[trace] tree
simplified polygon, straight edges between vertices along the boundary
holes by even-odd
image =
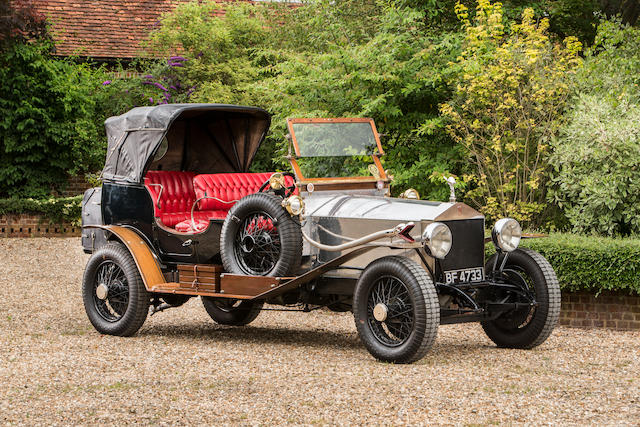
[[[535,224],[539,214],[544,208],[547,173],[546,162],[551,138],[556,134],[570,91],[570,78],[580,63],[578,55],[582,44],[571,36],[561,44],[554,43],[548,36],[548,19],[542,19],[537,24],[532,9],[524,9],[521,23],[512,23],[507,33],[500,2],[492,4],[487,0],[479,0],[473,21],[466,7],[458,3],[457,12],[465,27],[466,35],[458,62],[459,74],[455,92],[451,100],[440,105],[442,114],[448,121],[448,132],[465,150],[473,167],[465,179],[471,186],[465,197],[483,211],[490,219],[502,216],[511,216],[526,223]]]
[[[35,13],[28,2],[17,2],[8,5],[3,2],[2,19],[7,26],[2,26],[0,66],[0,109],[3,113],[0,117],[0,197],[15,196],[48,196],[52,190],[64,185],[68,176],[96,169],[100,165],[104,150],[102,123],[104,118],[97,114],[100,95],[99,89],[105,75],[102,69],[93,70],[88,64],[77,65],[69,61],[53,58],[51,54],[54,46],[47,34],[44,18]]]

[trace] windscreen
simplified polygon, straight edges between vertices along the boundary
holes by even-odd
[[[292,123],[292,129],[298,145],[300,157],[334,157],[371,155],[376,151],[377,145],[372,126],[370,122],[324,122],[322,123]]]

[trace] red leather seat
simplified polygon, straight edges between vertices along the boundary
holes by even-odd
[[[236,201],[250,194],[256,193],[265,182],[269,179],[273,172],[268,172],[264,173],[235,173],[205,174],[197,175],[194,179],[194,188],[197,199],[205,196],[217,198],[199,200],[197,208],[200,211],[211,210],[228,211],[234,205]],[[285,182],[287,186],[293,185],[293,178],[289,176],[285,176]]]
[[[194,220],[195,224],[195,229],[190,219],[178,223],[175,227],[175,230],[179,232],[188,233],[198,233],[203,231],[207,228],[209,224],[209,220],[204,220],[200,219]]]
[[[191,208],[195,200],[195,195],[193,187],[193,179],[196,173],[183,171],[148,171],[144,179],[145,185],[153,198],[155,216],[159,218],[163,224],[169,227],[173,227],[178,223],[190,217]],[[161,198],[158,205],[158,196]]]
[[[257,192],[261,186],[268,180],[272,173],[229,173],[196,175],[191,172],[169,171],[148,171],[144,179],[145,185],[153,198],[155,215],[166,227],[175,228],[178,232],[196,233],[206,229],[210,219],[224,219],[235,202],[244,196]],[[191,218],[191,209],[197,199],[206,195],[217,199],[204,199],[199,201],[193,213],[193,219],[196,225],[194,230]],[[285,181],[288,186],[293,185],[293,178],[286,176]],[[158,207],[158,196],[160,196],[160,206]]]
[[[268,180],[272,173],[222,173],[220,174],[204,174],[198,175],[193,179],[195,194],[198,199],[205,196],[214,197],[220,200],[210,199],[203,199],[198,202],[198,210],[219,210],[228,211],[237,200],[247,195],[257,192],[262,184]]]

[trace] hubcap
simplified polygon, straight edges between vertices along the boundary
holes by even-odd
[[[367,314],[369,327],[375,338],[384,345],[390,347],[396,347],[405,343],[409,338],[414,328],[414,308],[408,287],[397,277],[389,275],[380,277],[371,286],[367,300]]]
[[[101,283],[97,286],[96,291],[96,295],[100,300],[104,300],[107,298],[108,292],[108,287],[103,283]]]
[[[93,300],[96,311],[106,322],[118,322],[126,312],[129,302],[129,285],[123,270],[118,264],[111,260],[105,260],[98,266],[96,274],[96,283],[93,295]]]
[[[378,303],[374,308],[373,313],[374,317],[377,321],[382,322],[386,320],[388,314],[388,310],[387,306],[383,303]]]
[[[242,250],[247,253],[251,253],[253,250],[255,246],[255,240],[252,236],[248,235],[246,235],[242,240]]]

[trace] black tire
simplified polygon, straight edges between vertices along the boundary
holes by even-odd
[[[189,295],[175,294],[161,294],[160,296],[163,301],[167,304],[174,308],[180,307],[190,300],[193,297]]]
[[[440,321],[440,309],[436,290],[432,280],[425,270],[412,260],[399,256],[388,256],[374,261],[364,270],[357,283],[354,294],[353,309],[355,323],[360,337],[368,351],[376,358],[382,361],[398,363],[412,363],[422,358],[435,342]],[[387,320],[379,321],[374,316],[372,309],[382,302],[388,311]]]
[[[110,242],[93,253],[86,266],[83,281],[83,299],[86,312],[90,321],[97,331],[103,334],[119,336],[130,336],[136,333],[143,324],[147,316],[150,302],[150,296],[145,287],[137,267],[133,258],[125,246],[120,243]],[[102,284],[107,289],[105,297],[99,299],[97,289]]]
[[[505,313],[496,319],[481,323],[486,334],[498,347],[524,349],[530,349],[543,343],[550,335],[558,322],[561,303],[561,294],[558,280],[552,267],[542,255],[530,249],[522,248],[514,251],[509,254],[504,268],[507,275],[511,274],[515,282],[521,281],[514,272],[524,278],[529,290],[534,292],[538,307],[528,307]],[[485,268],[488,276],[492,270],[497,256],[499,257],[497,266],[501,265],[504,255],[496,254],[489,259]]]
[[[282,199],[276,195],[265,193],[256,193],[243,198],[234,205],[229,212],[222,227],[220,244],[222,262],[226,272],[249,275],[282,277],[295,275],[301,264],[302,246],[302,236],[300,226],[281,205]]]
[[[205,308],[210,317],[218,324],[236,326],[244,326],[255,320],[263,306],[263,302],[259,301],[239,300],[224,298],[206,297],[202,297],[202,301]]]

